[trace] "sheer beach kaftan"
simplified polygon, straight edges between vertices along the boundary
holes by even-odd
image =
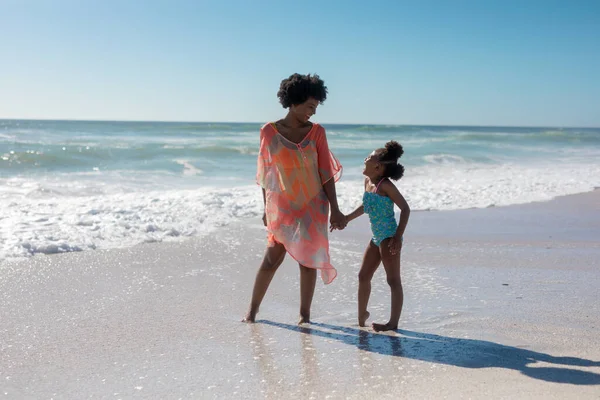
[[[342,166],[329,149],[326,136],[325,129],[316,123],[300,143],[291,142],[278,132],[273,123],[262,126],[260,133],[260,148],[257,165],[257,182],[266,192],[266,204],[265,209],[269,244],[281,243],[290,255],[303,266],[321,270],[322,279],[328,285],[338,274],[330,262],[328,235],[329,202],[322,185],[331,179],[339,180],[342,170]]]

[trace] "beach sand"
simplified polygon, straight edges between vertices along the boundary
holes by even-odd
[[[240,323],[250,298],[254,276],[264,251],[265,233],[259,221],[245,221],[222,229],[210,236],[177,243],[155,243],[130,248],[34,257],[25,261],[0,263],[0,397],[21,399],[148,398],[278,398],[328,399],[359,398],[462,399],[600,399],[600,191],[524,205],[443,212],[412,212],[401,262],[405,299],[400,332],[377,334],[356,324],[356,285],[362,252],[370,237],[366,216],[331,237],[332,261],[340,274],[330,286],[318,281],[312,312],[313,324],[298,327],[299,287],[297,266],[289,256],[277,273],[263,303],[256,325]],[[373,321],[385,322],[389,312],[389,292],[382,267],[375,273],[370,308]]]

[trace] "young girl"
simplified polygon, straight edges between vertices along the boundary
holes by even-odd
[[[403,176],[404,168],[397,160],[403,155],[403,147],[395,141],[390,141],[385,146],[372,152],[365,160],[365,167],[363,173],[366,177],[363,204],[346,217],[347,223],[365,213],[369,216],[373,236],[366,248],[359,276],[358,301],[358,321],[360,326],[364,326],[370,314],[367,310],[371,289],[371,280],[380,263],[383,262],[391,292],[391,313],[389,321],[384,324],[372,323],[373,329],[379,331],[396,330],[403,306],[403,292],[400,273],[400,258],[403,236],[409,219],[410,211],[409,205],[390,179],[397,180]],[[394,203],[401,209],[400,221],[397,225],[394,213]]]
[[[288,252],[300,265],[300,323],[310,322],[310,310],[316,282],[316,269],[320,270],[323,281],[328,284],[336,277],[336,271],[330,262],[327,224],[330,207],[331,211],[330,222],[333,228],[342,229],[346,226],[346,219],[339,209],[336,196],[335,183],[341,175],[342,166],[330,151],[324,128],[308,120],[316,113],[317,106],[325,101],[328,89],[317,75],[294,74],[281,82],[278,97],[283,107],[289,110],[284,119],[263,126],[260,131],[260,147],[258,159],[257,182],[261,185],[265,209],[263,220],[268,232],[268,243],[264,258],[256,276],[249,310],[244,319],[245,322],[254,322],[262,300],[276,271]]]

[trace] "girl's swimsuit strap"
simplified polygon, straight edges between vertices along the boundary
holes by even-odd
[[[385,179],[381,179],[379,183],[377,184],[375,193],[377,194],[379,187],[383,181],[387,179],[388,178],[383,178]]]

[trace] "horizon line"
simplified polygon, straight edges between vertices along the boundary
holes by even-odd
[[[600,126],[578,126],[556,125],[497,125],[493,124],[487,125],[465,124],[434,124],[412,123],[354,123],[332,122],[318,122],[323,125],[341,125],[372,126],[382,126],[399,127],[406,126],[439,127],[470,127],[493,128],[535,128],[576,129],[600,129]],[[78,119],[74,118],[70,119],[60,118],[14,118],[0,117],[0,121],[35,121],[58,122],[112,122],[135,123],[186,123],[209,124],[250,124],[263,125],[269,122],[243,121],[205,121],[183,120],[148,120],[126,119]]]

